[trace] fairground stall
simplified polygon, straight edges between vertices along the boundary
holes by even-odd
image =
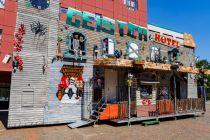
[[[197,93],[197,85],[196,80],[198,74],[210,74],[210,72],[202,69],[195,69],[195,51],[196,45],[191,35],[173,31],[153,25],[147,25],[147,0],[121,0],[117,1],[109,0],[86,1],[74,0],[69,1],[49,0],[38,1],[34,0],[19,0],[18,4],[16,30],[14,38],[13,67],[10,96],[10,100],[8,120],[8,127],[34,126],[43,125],[69,123],[69,127],[73,128],[89,124],[94,124],[101,120],[110,120],[119,123],[168,117],[175,117],[185,115],[194,115],[205,112],[205,103],[203,98],[198,98]]]

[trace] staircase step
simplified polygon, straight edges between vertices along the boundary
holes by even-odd
[[[94,117],[98,118],[100,116],[92,114],[91,116]]]
[[[93,113],[100,113],[98,111],[94,110],[93,109]]]
[[[88,125],[94,122],[96,120],[89,119],[91,120],[79,120],[73,123],[68,124],[68,127],[72,128],[72,129],[80,127],[87,125]]]
[[[105,110],[107,108],[99,108],[101,109],[97,109],[96,111],[100,111],[101,112]]]

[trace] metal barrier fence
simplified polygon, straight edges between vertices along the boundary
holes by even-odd
[[[157,104],[156,104],[158,116],[159,115],[162,116],[160,115],[170,114],[174,114],[174,100],[157,100]]]
[[[118,110],[118,119],[127,118],[128,116],[128,86],[117,86],[117,94]],[[131,116],[135,116],[136,114],[136,96],[135,91],[136,93],[136,88],[132,87],[131,87],[131,109],[130,107],[131,111]]]
[[[192,98],[188,99],[183,99],[177,100],[177,113],[184,113],[193,112],[200,111],[204,111],[204,99],[198,98]]]

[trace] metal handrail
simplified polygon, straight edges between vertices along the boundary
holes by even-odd
[[[90,102],[87,107],[87,109],[90,113],[91,114],[92,113],[90,107],[94,105],[99,106],[97,105],[101,104],[102,100],[103,102],[104,97],[103,97],[96,103]],[[106,102],[106,101],[105,100],[105,102]]]

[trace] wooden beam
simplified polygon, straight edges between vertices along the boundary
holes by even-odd
[[[144,60],[140,61],[138,61],[134,60],[134,65],[144,65],[145,63],[145,61]]]
[[[94,65],[97,66],[120,67],[133,67],[133,65],[139,65],[143,67],[143,69],[159,70],[164,71],[172,71],[171,68],[171,64],[165,64],[150,62],[140,61],[136,61],[124,59],[121,59],[110,58],[106,59],[97,59],[94,61]],[[189,73],[197,74],[202,72],[201,69],[191,67],[181,66],[177,69],[178,72]],[[203,70],[204,74],[210,75],[210,70],[205,69]]]
[[[165,64],[155,63],[149,62],[145,62],[145,64],[143,66],[144,69],[148,69],[161,70],[169,71],[172,69],[170,67],[172,66],[169,64]]]
[[[159,70],[167,71],[171,71],[171,65],[169,64],[164,64],[149,62],[144,62],[146,63],[142,64],[144,69],[148,69]],[[196,74],[201,73],[201,69],[191,67],[181,66],[176,70],[179,72],[188,73],[192,73]],[[210,70],[205,69],[203,70],[204,74],[210,75]]]
[[[133,67],[133,60],[121,59],[110,58],[106,59],[100,60],[95,60],[94,63],[95,66],[103,66],[118,67]]]
[[[179,67],[177,71],[187,73],[192,73],[196,74],[200,73],[199,69],[197,68],[195,68],[182,66],[180,67]]]

